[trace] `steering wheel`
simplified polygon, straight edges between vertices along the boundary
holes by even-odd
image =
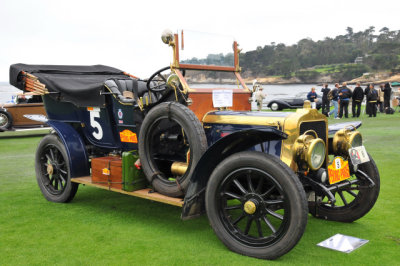
[[[166,88],[166,84],[167,80],[166,79],[161,73],[171,68],[168,66],[169,67],[165,67],[159,70],[152,75],[150,77],[147,81],[146,86],[149,91],[157,93],[158,92],[164,91]],[[154,82],[157,84],[152,84]]]
[[[166,85],[167,81],[165,77],[161,73],[171,68],[169,66],[161,69],[156,72],[151,76],[149,77],[147,81],[146,86],[149,91],[157,93],[158,92],[164,91],[167,87]],[[185,76],[186,72],[185,70],[182,70],[182,75]],[[156,85],[151,83],[155,82],[157,84]]]

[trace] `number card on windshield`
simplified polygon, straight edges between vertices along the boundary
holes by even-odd
[[[214,108],[225,107],[232,107],[233,103],[233,91],[231,90],[213,90],[212,98],[213,100],[213,106]]]

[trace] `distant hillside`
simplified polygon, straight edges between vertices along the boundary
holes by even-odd
[[[327,75],[336,80],[349,80],[358,77],[367,72],[386,71],[390,71],[395,73],[400,72],[400,30],[391,31],[386,27],[380,29],[378,34],[375,34],[375,28],[371,26],[364,31],[356,32],[349,26],[346,30],[347,34],[337,36],[333,38],[328,37],[320,41],[314,41],[311,39],[302,39],[296,44],[289,46],[281,43],[277,44],[273,43],[242,54],[240,58],[240,64],[244,71],[242,76],[249,77],[282,76],[284,78],[291,78],[295,77],[305,82],[313,80],[318,80],[319,77]]]

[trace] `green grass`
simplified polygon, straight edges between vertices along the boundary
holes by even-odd
[[[381,176],[381,192],[375,207],[366,216],[355,222],[349,224],[319,220],[309,216],[306,232],[296,247],[289,253],[277,260],[269,262],[239,255],[230,251],[217,239],[210,226],[206,216],[184,222],[180,220],[180,208],[153,202],[95,188],[81,186],[74,200],[68,204],[59,204],[45,201],[36,183],[34,168],[34,152],[41,137],[6,138],[0,139],[0,265],[131,265],[263,265],[267,264],[288,265],[398,265],[400,258],[400,176],[399,172],[400,126],[400,112],[394,115],[378,114],[377,118],[362,117],[363,125],[360,129],[367,149],[377,163]],[[368,239],[369,243],[349,255],[317,247],[316,244],[337,233]],[[351,121],[351,119],[334,120],[330,118],[331,123]]]
[[[23,137],[30,136],[28,137],[37,136],[43,136],[49,133],[51,129],[47,128],[43,128],[45,129],[39,128],[33,128],[35,129],[30,129],[18,131],[8,131],[0,132],[0,139],[5,138],[10,138]]]

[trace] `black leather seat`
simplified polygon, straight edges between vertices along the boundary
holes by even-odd
[[[132,104],[136,102],[135,98],[133,99],[124,97],[123,94],[124,91],[129,91],[135,94],[133,87],[135,81],[130,79],[117,79],[117,83],[115,79],[110,79],[105,82],[105,85],[121,102],[126,103],[132,103]],[[137,91],[137,96],[139,99],[142,98],[143,104],[146,105],[156,102],[158,99],[154,93],[148,91],[145,81],[140,81],[136,81],[138,86]]]

